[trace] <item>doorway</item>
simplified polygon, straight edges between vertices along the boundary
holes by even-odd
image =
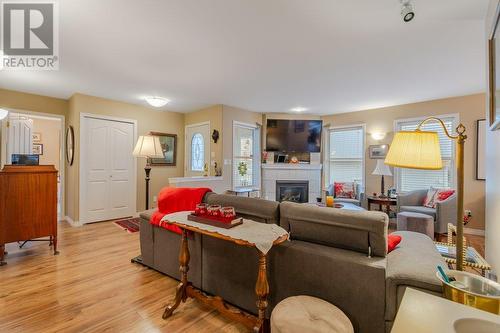
[[[137,122],[133,120],[87,114],[81,114],[80,121],[80,140],[81,144],[80,153],[80,223],[89,223],[109,220],[133,216],[136,212],[136,194],[137,190],[136,177],[136,161],[132,154],[137,135]]]
[[[210,158],[210,122],[205,122],[185,126],[185,132],[186,136],[185,147],[185,177],[200,176],[204,175],[204,168],[206,163],[209,168]]]
[[[12,164],[12,154],[29,154],[38,155],[40,165],[53,165],[58,172],[58,205],[57,209],[59,221],[64,217],[64,142],[63,137],[64,129],[64,116],[53,115],[30,112],[11,110],[8,116],[2,123],[2,149],[1,164]]]

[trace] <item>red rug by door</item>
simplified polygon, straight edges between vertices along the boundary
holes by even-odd
[[[140,218],[131,218],[127,219],[120,220],[113,222],[116,225],[130,233],[134,233],[139,231],[140,229]]]

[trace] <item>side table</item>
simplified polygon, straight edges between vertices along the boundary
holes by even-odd
[[[379,211],[383,211],[383,207],[385,207],[385,212],[389,215],[392,211],[390,207],[392,206],[396,206],[397,204],[397,199],[388,197],[381,197],[369,196],[368,198],[367,196],[368,204],[368,210],[371,210],[371,205],[374,204],[378,204],[379,206]]]
[[[230,236],[228,230],[234,230],[244,225],[237,226],[232,229],[226,229],[210,226],[206,230],[203,226],[197,227],[195,222],[188,221],[181,217],[182,222],[170,221],[168,223],[179,227],[182,231],[179,259],[181,277],[181,281],[177,288],[174,302],[166,307],[163,315],[163,319],[169,318],[178,307],[182,303],[186,302],[187,298],[194,298],[217,310],[224,316],[232,320],[240,322],[254,332],[270,332],[269,321],[265,316],[268,303],[267,298],[269,294],[269,284],[267,278],[267,251],[264,253],[256,244],[246,240]],[[238,245],[256,248],[259,259],[258,264],[259,269],[255,289],[257,300],[258,316],[256,317],[226,304],[222,298],[218,296],[209,296],[192,286],[188,279],[188,275],[190,256],[188,245],[188,232],[193,232],[216,238],[222,241],[229,241]],[[245,219],[244,223],[250,223],[254,231],[265,233],[267,232],[267,225]],[[271,246],[280,244],[284,242],[288,239],[288,234],[284,229],[281,235],[272,234],[273,240]]]

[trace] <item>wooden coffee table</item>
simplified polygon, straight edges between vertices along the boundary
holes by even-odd
[[[378,204],[379,206],[379,211],[384,211],[382,207],[385,207],[385,212],[389,215],[392,211],[390,207],[392,206],[396,206],[397,204],[397,199],[388,197],[378,197],[370,196],[367,198],[368,202],[368,210],[371,210],[371,205],[374,204]]]

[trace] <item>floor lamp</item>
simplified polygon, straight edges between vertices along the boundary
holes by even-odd
[[[149,161],[150,158],[164,158],[164,154],[158,136],[147,135],[138,137],[136,145],[133,152],[133,156],[138,157],[146,158],[146,165],[144,169],[146,175],[145,179],[146,189],[146,198],[145,200],[146,210],[149,209],[149,184],[151,167]]]
[[[456,129],[457,136],[449,133],[444,123],[441,119],[434,117],[429,117],[420,123],[415,131],[401,131],[396,133],[386,158],[385,163],[391,166],[403,168],[421,169],[426,170],[438,170],[443,168],[438,133],[420,130],[422,126],[429,121],[437,121],[442,127],[447,137],[457,142],[456,157],[457,179],[457,211],[456,230],[457,237],[456,244],[457,270],[463,270],[463,254],[464,244],[463,240],[464,182],[464,147],[467,136],[465,135],[466,127],[460,123]]]

